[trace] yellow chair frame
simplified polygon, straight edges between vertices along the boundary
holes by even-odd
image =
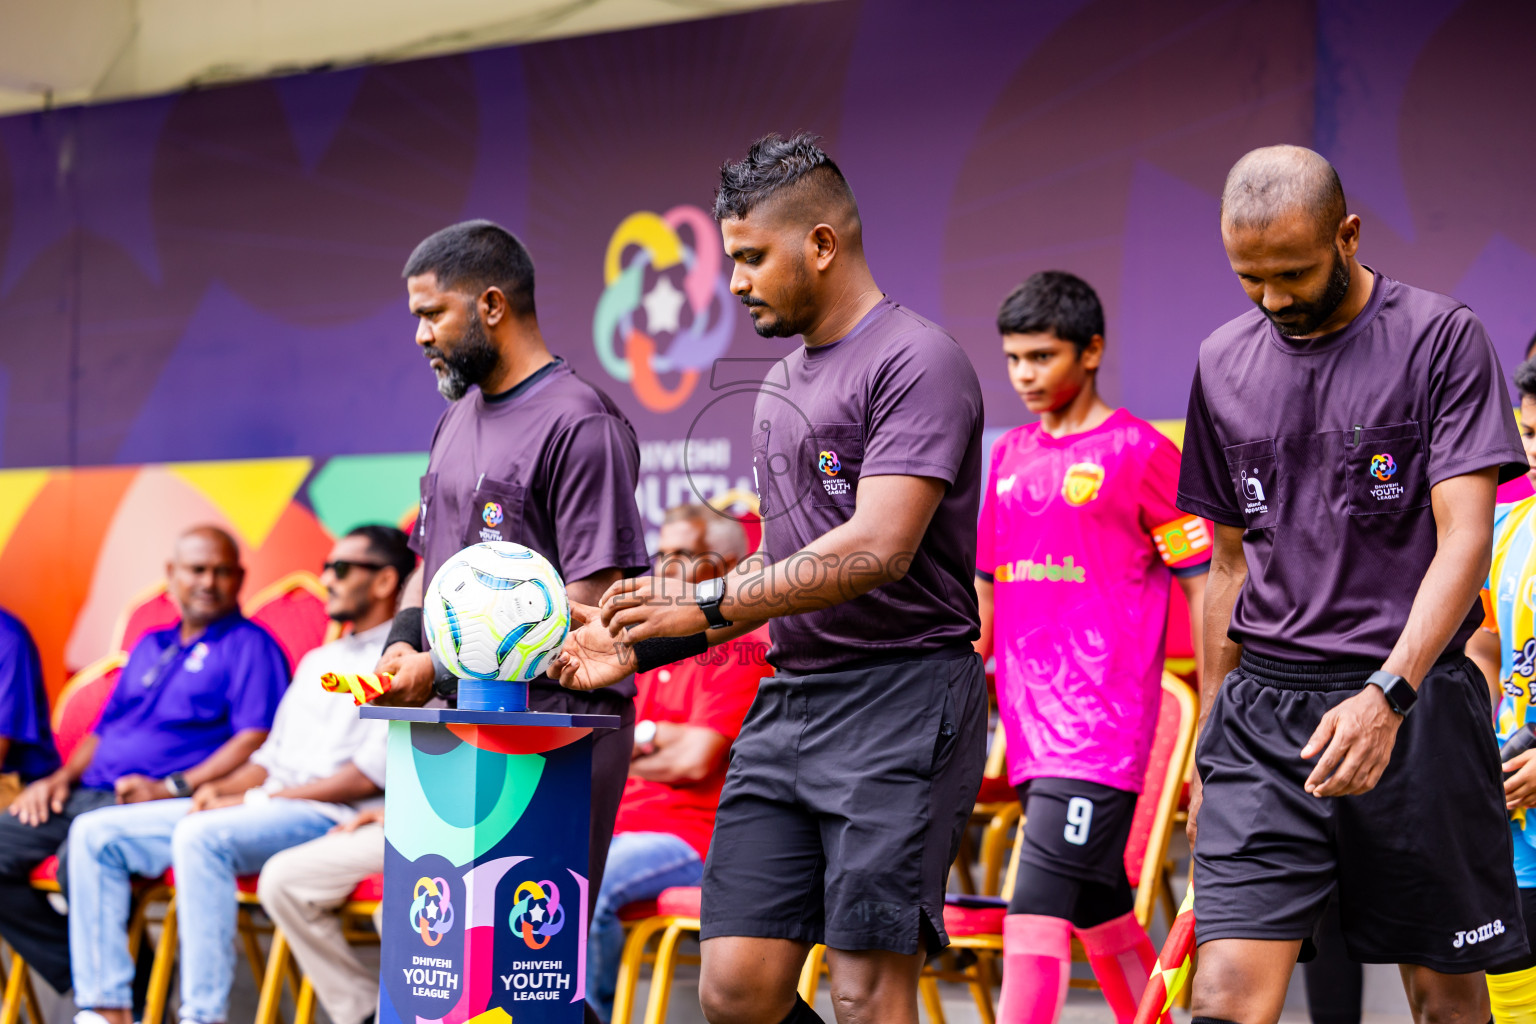
[[[286,937],[280,928],[275,928],[266,960],[265,971],[259,980],[259,998],[253,1024],[277,1024],[281,1019],[281,1005],[285,984],[294,1001],[294,1024],[313,1024],[315,997],[311,980],[299,967]],[[380,937],[370,924],[366,930],[346,923],[361,918],[371,918],[380,905],[379,901],[358,900],[346,902],[340,910],[344,923],[344,935],[351,943],[378,942]]]
[[[1192,766],[1197,717],[1196,698],[1186,683],[1166,671],[1162,679],[1162,692],[1173,695],[1180,708],[1179,730],[1159,796],[1137,887],[1133,912],[1143,928],[1149,927],[1158,902],[1162,902],[1167,920],[1172,921],[1177,907],[1171,889],[1171,866],[1167,861],[1167,849],[1175,827],[1180,797]],[[933,1024],[945,1023],[936,985],[937,980],[957,981],[969,985],[982,1024],[996,1024],[991,994],[993,972],[990,961],[1002,952],[1001,934],[952,937],[950,949],[967,949],[977,952],[977,963],[961,971],[946,971],[926,968],[920,982],[924,1005]],[[1013,852],[1001,895],[1011,897],[1016,877],[1024,829],[1019,828],[1014,838]],[[1097,988],[1097,983],[1087,979],[1073,979],[1069,984],[1076,988]],[[1074,951],[1080,950],[1074,937]]]

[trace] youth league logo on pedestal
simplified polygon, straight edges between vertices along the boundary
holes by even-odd
[[[584,1019],[588,890],[587,877],[592,729],[618,727],[615,716],[363,707],[364,717],[390,719],[385,828],[386,842],[379,1024],[577,1024]]]

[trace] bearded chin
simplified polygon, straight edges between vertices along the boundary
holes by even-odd
[[[443,356],[444,367],[437,375],[437,388],[442,396],[450,402],[456,401],[464,396],[471,385],[480,385],[500,364],[500,353],[490,341],[479,318],[476,314],[472,319],[465,334],[454,352]]]
[[[436,374],[436,387],[440,394],[449,402],[453,402],[463,397],[467,392],[470,383],[454,368],[448,368]]]

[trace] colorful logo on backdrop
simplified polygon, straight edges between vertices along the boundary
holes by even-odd
[[[499,525],[504,520],[504,513],[501,505],[493,501],[487,501],[484,506],[482,512],[482,518],[486,525],[493,528]]]
[[[1397,467],[1394,459],[1391,454],[1383,453],[1371,457],[1370,470],[1371,475],[1382,481],[1387,481],[1396,473]]]
[[[629,384],[638,400],[651,412],[663,413],[676,409],[689,398],[700,377],[729,347],[732,329],[728,275],[721,275],[722,256],[718,230],[712,218],[697,206],[681,205],[660,214],[642,210],[623,219],[610,239],[604,261],[605,288],[594,311],[593,328],[596,352],[606,372],[617,381]]]
[[[828,450],[819,452],[818,469],[824,474],[830,477],[835,477],[841,471],[841,464],[835,451]]]
[[[409,915],[412,929],[418,932],[426,946],[437,946],[452,928],[454,921],[454,913],[448,883],[441,877],[424,877],[418,879],[415,885]]]
[[[535,950],[543,948],[563,927],[565,919],[557,886],[549,880],[525,881],[518,886],[514,893],[515,903],[511,911],[509,922],[514,933],[520,935],[527,947]]]
[[[1062,496],[1071,506],[1082,506],[1097,497],[1105,477],[1105,472],[1102,466],[1089,462],[1080,462],[1069,466],[1066,472],[1062,488]]]

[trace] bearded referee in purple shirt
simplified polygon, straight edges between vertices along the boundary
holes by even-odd
[[[1526,950],[1487,688],[1462,648],[1482,617],[1478,593],[1489,569],[1496,485],[1527,470],[1501,371],[1481,321],[1461,302],[1393,280],[1359,262],[1361,218],[1349,213],[1336,170],[1311,150],[1281,145],[1248,153],[1231,169],[1223,192],[1220,227],[1229,262],[1255,307],[1203,341],[1190,400],[1177,505],[1218,524],[1207,594],[1201,736],[1190,813],[1198,954],[1193,986],[1194,1024],[1268,1024],[1278,1019],[1294,964],[1336,888],[1347,954],[1358,963],[1399,963],[1411,1011],[1418,1023],[1490,1020],[1483,969],[1508,962]]]
[[[379,669],[394,674],[393,689],[377,703],[417,707],[433,696],[456,697],[457,679],[435,673],[424,643],[421,613],[423,585],[452,554],[481,541],[518,542],[544,555],[563,576],[571,600],[593,602],[615,581],[648,568],[641,516],[635,500],[640,454],[633,427],[610,399],[550,352],[538,325],[534,300],[534,266],[525,246],[511,233],[489,221],[469,221],[444,228],[420,243],[404,269],[411,312],[418,318],[416,341],[437,376],[438,390],[451,403],[435,427],[412,546],[423,562],[407,582]],[[599,891],[632,749],[634,683],[628,678],[599,693],[576,693],[539,680],[529,687],[529,708],[538,711],[618,715],[623,726],[594,733],[592,756],[589,903]],[[598,1019],[589,1005],[586,1019]]]
[[[838,1020],[917,1024],[917,982],[925,957],[943,946],[944,883],[980,781],[986,742],[986,694],[982,663],[969,646],[980,632],[973,578],[981,466],[982,409],[979,383],[969,359],[947,332],[882,295],[864,259],[859,211],[844,176],[811,136],[761,138],[742,161],[724,166],[714,208],[734,270],[731,284],[761,336],[804,339],[774,369],[758,396],[750,431],[764,527],[762,559],[706,585],[650,578],[616,583],[603,598],[600,621],[587,621],[565,646],[562,682],[579,689],[602,685],[624,670],[614,651],[617,636],[642,668],[707,648],[770,620],[772,677],[764,680],[734,748],[703,880],[701,1004],[712,1024],[807,1024],[821,1019],[795,992],[802,962],[812,943],[825,942]]]

